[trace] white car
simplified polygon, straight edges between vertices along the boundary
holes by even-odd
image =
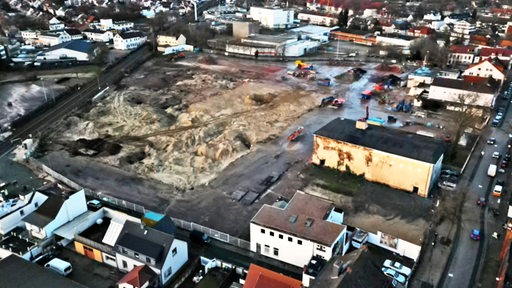
[[[405,276],[402,275],[396,271],[392,269],[384,267],[383,269],[382,267],[382,272],[387,276],[392,278],[394,280],[404,285],[405,285],[406,281],[406,280]]]
[[[408,277],[411,275],[412,271],[412,269],[401,264],[401,263],[387,259],[386,261],[385,259],[383,266],[394,270],[407,277]]]
[[[501,155],[500,154],[499,152],[495,152],[492,154],[492,158],[494,158],[499,159]]]

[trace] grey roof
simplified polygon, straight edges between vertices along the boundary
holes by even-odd
[[[79,30],[74,28],[67,28],[63,30],[70,35],[80,35],[83,33]]]
[[[66,42],[56,45],[53,46],[49,49],[46,51],[52,51],[63,48],[80,52],[87,53],[91,52],[94,48],[95,46],[93,42],[88,40],[76,39],[78,40],[74,40]]]
[[[38,227],[44,227],[52,221],[54,220],[65,200],[61,196],[53,195],[49,195],[48,199],[35,211],[26,216],[23,220],[24,221]]]
[[[139,37],[143,37],[144,35],[139,31],[126,31],[128,32],[123,32],[119,33],[119,36],[124,39],[127,39]]]
[[[491,78],[484,83],[467,82],[463,80],[453,79],[449,78],[437,77],[432,82],[431,86],[435,86],[447,88],[464,90],[470,92],[490,94],[494,94],[497,90],[500,84],[495,80]]]
[[[61,276],[42,267],[32,263],[14,255],[11,255],[0,261],[0,287],[10,287],[25,288],[42,287],[65,288],[87,288],[87,286],[82,285],[68,278]],[[29,278],[25,276],[29,274]]]
[[[104,31],[100,29],[86,29],[82,32],[87,33],[92,33],[103,34],[109,31]]]
[[[126,221],[117,241],[116,246],[117,252],[122,253],[121,247],[125,248],[144,255],[154,258],[156,262],[156,267],[161,267],[175,238],[171,235],[146,226],[141,227],[142,224],[130,221]],[[124,256],[130,256],[129,254]]]
[[[336,118],[315,132],[315,135],[321,136],[385,152],[429,163],[437,163],[444,151],[444,145],[441,140],[417,134],[410,133],[380,126],[369,125],[366,130],[357,129],[354,120]]]

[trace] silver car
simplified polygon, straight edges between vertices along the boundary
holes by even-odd
[[[405,276],[390,268],[384,267],[383,266],[382,271],[386,276],[393,278],[393,280],[394,280],[404,285],[406,284],[406,280]]]

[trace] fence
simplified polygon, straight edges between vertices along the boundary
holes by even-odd
[[[39,167],[47,174],[76,190],[84,189],[86,196],[97,199],[122,209],[135,212],[144,215],[147,211],[144,206],[126,201],[109,195],[100,191],[94,191],[90,189],[84,188],[80,185],[57,172],[37,160],[30,158],[30,163]],[[189,231],[196,230],[200,231],[215,239],[246,250],[250,250],[250,242],[210,228],[191,222],[176,218],[170,217],[178,227]]]

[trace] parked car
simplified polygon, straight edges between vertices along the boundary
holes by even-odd
[[[476,202],[477,205],[483,207],[485,207],[487,205],[487,201],[486,201],[485,197],[480,197]]]
[[[194,242],[202,244],[207,244],[211,242],[211,241],[210,237],[206,234],[200,231],[196,230],[192,230],[189,236],[191,241]]]
[[[91,200],[87,202],[87,205],[90,209],[91,207],[91,210],[95,211],[99,210],[102,206],[102,204],[99,200],[93,199],[95,200]]]
[[[500,197],[502,193],[503,189],[503,186],[499,185],[495,185],[494,189],[493,190],[492,195],[496,197]]]
[[[498,120],[502,120],[503,118],[503,113],[501,112],[499,112],[495,117],[494,119]]]
[[[496,185],[505,186],[505,181],[503,179],[499,179],[496,181]]]
[[[472,239],[476,241],[480,240],[480,231],[477,229],[473,229],[471,234],[470,237]]]
[[[406,280],[405,276],[402,275],[396,271],[390,268],[384,267],[383,266],[382,271],[386,276],[387,276],[392,278],[398,282],[405,285],[406,281]]]
[[[495,151],[492,155],[492,158],[498,159],[502,156],[501,155],[500,153],[496,151],[496,153]]]
[[[459,172],[455,170],[446,169],[441,171],[441,175],[447,175],[459,177],[460,176],[460,172]]]
[[[496,142],[496,138],[490,138],[487,140],[487,144],[492,145],[494,145]]]
[[[490,124],[494,127],[495,127],[499,126],[501,124],[501,120],[493,119],[492,123]]]
[[[385,259],[383,266],[394,270],[407,277],[408,277],[411,275],[412,271],[412,269],[401,264],[401,263],[387,259],[386,261]]]
[[[44,265],[44,267],[53,271],[63,276],[65,276],[69,275],[72,271],[72,265],[68,262],[58,258],[55,258],[50,261]]]
[[[512,159],[512,155],[510,153],[506,153],[504,157],[504,161],[510,161]]]
[[[508,166],[509,161],[503,160],[500,165],[501,168],[506,169]]]

